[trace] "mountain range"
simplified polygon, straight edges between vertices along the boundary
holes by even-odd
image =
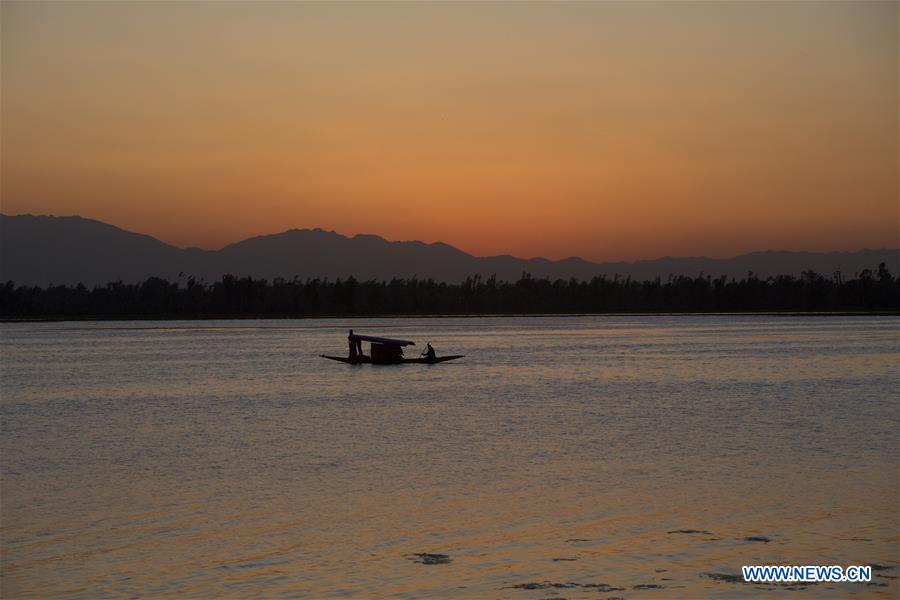
[[[385,280],[414,277],[456,283],[476,274],[511,281],[517,280],[526,272],[535,277],[589,279],[598,275],[630,277],[639,280],[676,275],[700,275],[745,277],[750,270],[761,277],[798,274],[809,269],[829,276],[838,269],[848,277],[885,261],[892,273],[900,273],[900,248],[823,253],[783,251],[755,252],[725,259],[698,257],[595,263],[577,257],[554,261],[541,258],[524,259],[506,255],[477,257],[441,242],[429,244],[417,241],[388,241],[376,235],[347,236],[320,229],[293,229],[281,233],[248,238],[218,250],[180,249],[147,235],[126,231],[109,224],[76,216],[0,215],[0,281],[24,285],[101,285],[111,281],[136,282],[155,275],[174,281],[180,276],[213,281],[225,274],[269,279],[346,278]]]

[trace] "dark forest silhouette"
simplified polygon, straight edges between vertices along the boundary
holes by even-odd
[[[494,278],[470,277],[460,284],[448,284],[432,280],[400,279],[385,281],[275,279],[271,282],[259,278],[226,276],[210,284],[184,275],[174,282],[154,277],[136,285],[117,282],[91,288],[85,286],[17,287],[12,281],[0,286],[0,316],[6,318],[77,317],[151,317],[390,315],[395,314],[432,315],[645,312],[769,312],[900,311],[900,276],[895,278],[882,262],[877,269],[863,271],[846,280],[839,272],[829,277],[808,270],[799,277],[781,276],[762,279],[750,273],[744,278],[671,276],[665,280],[638,281],[619,277],[595,277],[589,281],[537,279],[526,273],[517,282],[502,282]]]

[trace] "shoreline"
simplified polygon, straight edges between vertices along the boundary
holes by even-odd
[[[420,319],[455,318],[459,319],[472,318],[521,318],[578,317],[675,316],[756,316],[779,317],[869,317],[900,316],[900,311],[763,311],[681,312],[650,311],[644,312],[563,313],[477,313],[455,314],[418,314],[412,313],[368,314],[278,315],[254,314],[165,315],[77,315],[33,317],[0,317],[0,323],[86,322],[131,321],[172,321],[253,320],[300,320],[323,319]]]

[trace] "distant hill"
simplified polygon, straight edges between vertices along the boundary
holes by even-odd
[[[726,259],[669,257],[635,262],[592,263],[576,257],[553,262],[542,258],[523,259],[510,256],[476,257],[443,243],[391,242],[374,235],[345,236],[319,229],[305,229],[249,238],[216,251],[177,248],[146,235],[130,232],[98,221],[84,218],[23,215],[12,216],[0,215],[0,281],[14,281],[17,285],[84,284],[90,286],[115,281],[133,282],[156,276],[175,281],[181,273],[211,282],[226,274],[264,278],[345,278],[353,276],[360,280],[416,277],[456,283],[474,274],[506,280],[518,280],[525,271],[538,278],[589,279],[598,275],[619,276],[642,280],[679,274],[745,277],[750,270],[762,277],[781,274],[798,275],[806,269],[829,275],[839,269],[848,276],[886,261],[891,272],[900,274],[900,249],[888,249],[825,253],[774,251],[756,252]]]

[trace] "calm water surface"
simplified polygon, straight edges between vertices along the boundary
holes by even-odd
[[[3,597],[96,597],[148,595],[203,597],[591,598],[898,596],[898,515],[900,511],[900,355],[898,318],[676,317],[624,317],[60,323],[2,325],[0,408],[0,530]],[[432,366],[351,366],[319,359],[318,353],[346,353],[346,329],[432,342],[439,353],[466,354],[461,361]],[[743,564],[812,564],[877,565],[873,585],[827,584],[792,590],[730,581]],[[425,552],[449,555],[448,564],[420,564],[414,555]]]

